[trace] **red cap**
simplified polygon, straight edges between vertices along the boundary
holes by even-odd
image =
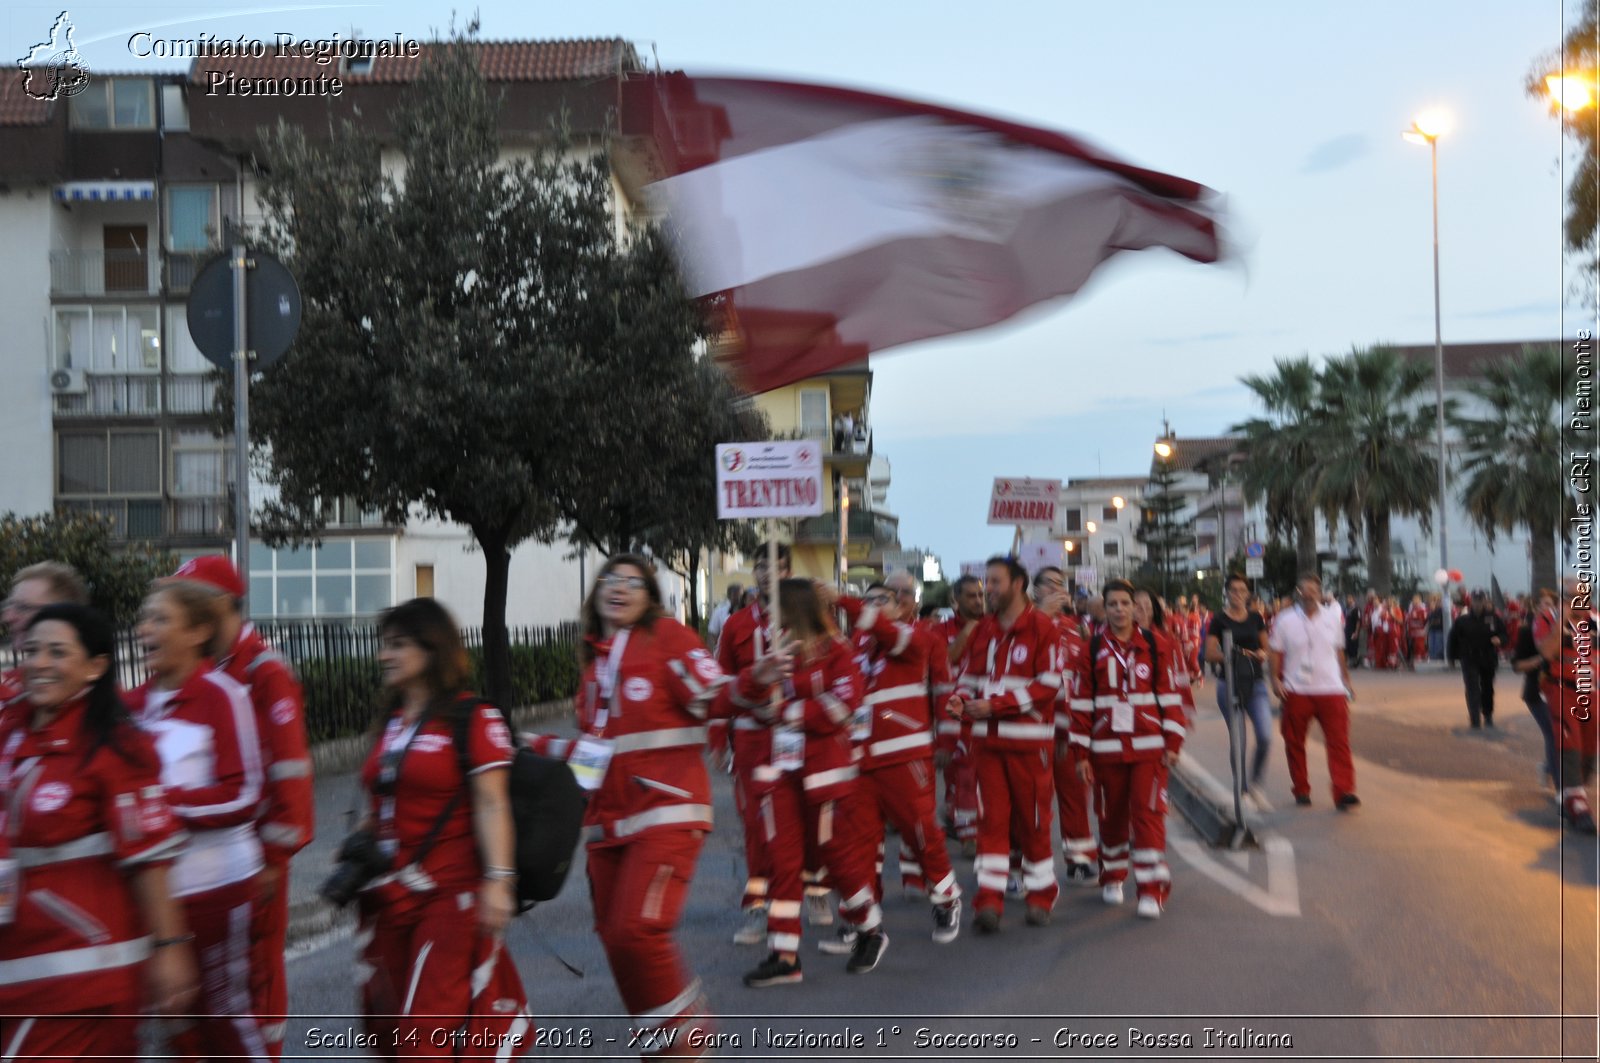
[[[171,578],[197,582],[209,585],[236,599],[246,598],[246,592],[236,568],[227,557],[220,555],[204,555],[185,562],[174,572]]]

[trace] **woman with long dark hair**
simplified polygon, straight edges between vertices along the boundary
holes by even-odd
[[[512,1046],[510,1054],[523,1055],[533,1040],[526,995],[502,936],[515,910],[514,834],[509,801],[509,770],[513,754],[510,732],[499,710],[469,692],[470,663],[453,616],[432,598],[417,598],[392,608],[381,616],[379,661],[383,694],[376,723],[376,740],[360,775],[371,800],[363,826],[392,870],[371,880],[361,894],[362,996],[367,1031],[378,1036],[377,1052],[386,1058],[451,1059],[482,1055],[485,1045]],[[449,1036],[465,1026],[466,1037]]]
[[[641,555],[612,555],[602,566],[583,608],[582,679],[576,706],[580,738],[531,737],[534,749],[566,759],[591,795],[585,819],[588,836],[587,867],[595,924],[621,997],[637,1028],[650,1030],[644,1056],[700,1055],[700,1049],[672,1032],[703,1026],[707,1020],[701,986],[680,954],[674,936],[705,836],[712,826],[712,797],[704,756],[708,709],[727,678],[693,631],[665,615],[654,565]],[[770,680],[779,676],[779,664],[772,659],[757,668]]]
[[[264,772],[254,715],[245,688],[210,667],[220,627],[220,598],[213,590],[187,581],[158,581],[141,606],[137,628],[150,678],[127,696],[129,708],[141,728],[152,736],[161,761],[161,777],[174,813],[189,833],[189,844],[175,862],[171,875],[173,893],[181,901],[200,961],[203,992],[196,1005],[201,1018],[174,1037],[174,1047],[185,1056],[267,1059],[267,1051],[249,995],[250,929],[256,877],[265,865],[254,825],[262,799]]]
[[[840,811],[858,784],[849,737],[850,718],[864,696],[862,679],[850,644],[840,637],[826,618],[814,583],[804,579],[784,579],[779,586],[780,621],[793,648],[792,673],[782,681],[777,699],[761,675],[740,676],[737,700],[770,728],[772,740],[766,762],[752,772],[757,813],[766,827],[772,867],[768,923],[770,955],[745,977],[746,986],[761,987],[802,981],[799,958],[802,872],[806,841],[813,842],[840,896],[839,912],[847,930],[857,934],[846,970],[860,974],[875,969],[888,943],[871,885],[873,856],[863,838],[847,836]]]
[[[187,1010],[196,993],[195,957],[181,911],[168,887],[169,867],[184,841],[161,788],[161,764],[151,738],[134,727],[116,690],[113,630],[105,617],[83,605],[44,606],[33,616],[21,641],[23,693],[0,710],[0,1059],[25,1061],[46,1058],[136,1058],[136,1017],[143,1003],[170,1014]]]

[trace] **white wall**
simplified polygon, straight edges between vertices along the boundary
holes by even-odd
[[[52,230],[53,205],[48,187],[14,188],[0,193],[0,232],[5,234],[8,253],[0,255],[0,377],[6,384],[0,388],[0,454],[5,454],[5,474],[0,477],[0,512],[12,511],[27,515],[49,512],[53,504],[53,470],[50,391],[48,384],[49,322],[51,318],[49,248],[53,247]]]

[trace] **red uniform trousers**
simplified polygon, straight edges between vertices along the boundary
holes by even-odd
[[[864,840],[851,835],[847,807],[856,797],[854,790],[839,799],[811,802],[804,795],[801,773],[791,771],[764,785],[759,802],[759,819],[767,831],[765,839],[772,869],[768,915],[769,948],[780,953],[793,953],[799,950],[801,898],[805,890],[802,873],[808,838],[827,870],[827,874],[840,895],[839,914],[845,923],[860,930],[873,931],[881,924],[881,910],[875,900],[870,880],[871,853]]]
[[[894,825],[901,838],[901,870],[903,883],[908,882],[907,848],[918,879],[934,904],[945,904],[960,896],[949,857],[946,838],[937,821],[932,767],[926,759],[916,759],[861,772],[856,793],[847,805],[847,834],[877,852],[877,872],[871,881],[875,900],[882,902],[882,869],[886,820]]]
[[[625,1008],[634,1016],[634,1028],[651,1032],[641,1036],[644,1058],[701,1054],[680,1036],[670,1037],[671,1030],[704,1023],[705,1004],[701,984],[685,964],[674,937],[703,843],[703,831],[692,829],[658,829],[627,840],[589,844],[587,866],[596,928]]]
[[[761,790],[751,777],[752,769],[766,762],[771,749],[772,738],[769,730],[742,730],[730,725],[734,764],[734,794],[743,829],[747,870],[747,879],[740,907],[746,910],[765,906],[768,901],[772,867],[766,839],[770,832],[763,822],[759,800],[754,797]]]
[[[255,885],[250,879],[180,898],[189,930],[193,934],[201,991],[194,1008],[200,1018],[172,1038],[173,1053],[184,1059],[216,1058],[265,1060],[267,1052],[250,1000],[251,920]]]
[[[482,934],[478,926],[475,888],[466,886],[458,890],[443,890],[396,905],[372,905],[365,900],[361,927],[356,939],[366,979],[361,991],[365,1031],[378,1039],[368,1051],[379,1058],[437,1060],[478,1059],[514,1041],[508,1057],[525,1056],[532,1044],[534,1029],[518,973],[501,940]],[[451,1037],[464,1033],[473,1039],[462,1045]]]
[[[1013,844],[1020,852],[1023,883],[1029,906],[1052,909],[1060,892],[1054,870],[1053,839],[1054,792],[1051,768],[1052,750],[1044,745],[1035,750],[999,750],[980,744],[976,756],[979,807],[977,856],[974,862],[978,883],[975,910],[1002,911]]]
[[[1570,816],[1591,811],[1584,787],[1595,776],[1597,755],[1600,751],[1600,724],[1596,717],[1597,708],[1592,704],[1586,709],[1579,704],[1576,691],[1558,682],[1541,683],[1543,695],[1549,707],[1557,752],[1556,783],[1564,811]]]
[[[91,1009],[68,1016],[47,1016],[7,1019],[0,1033],[0,1059],[10,1063],[41,1063],[51,1061],[78,1063],[89,1057],[100,1063],[133,1063],[140,1058],[137,1037],[138,1017],[129,1013],[137,1011],[137,1002],[129,1002],[128,1006]]]
[[[1091,785],[1079,778],[1073,756],[1057,754],[1053,759],[1053,778],[1060,820],[1063,855],[1068,864],[1094,865],[1098,855],[1096,841],[1091,825]]]
[[[1153,896],[1164,903],[1171,890],[1171,877],[1165,861],[1167,794],[1167,770],[1162,760],[1121,761],[1095,759],[1092,765],[1097,792],[1102,856],[1100,881],[1102,885],[1126,881],[1131,863],[1138,896]]]
[[[257,900],[253,907],[251,925],[250,990],[252,1009],[257,1017],[263,1040],[272,1059],[281,1059],[288,1006],[285,967],[286,935],[288,919],[289,868],[286,861],[276,894],[268,901]]]
[[[1321,725],[1334,800],[1355,792],[1356,784],[1348,736],[1349,728],[1348,702],[1343,694],[1325,695],[1309,695],[1284,691],[1281,727],[1293,794],[1310,796],[1311,791],[1306,756],[1306,735],[1313,718]]]
[[[952,751],[950,761],[944,770],[946,815],[954,836],[961,841],[975,840],[978,835],[978,796],[976,759],[969,746],[964,743]]]

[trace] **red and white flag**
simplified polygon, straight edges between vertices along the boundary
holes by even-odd
[[[746,388],[760,392],[864,359],[868,353],[916,340],[980,328],[1005,320],[1032,304],[1079,290],[1098,265],[1117,251],[1164,247],[1202,263],[1218,260],[1219,244],[1215,196],[1195,182],[1130,165],[1061,133],[906,100],[826,86],[669,74],[630,82],[624,132],[649,134],[663,177],[645,187],[651,205],[662,213],[692,295],[724,294],[743,345],[736,368]]]

